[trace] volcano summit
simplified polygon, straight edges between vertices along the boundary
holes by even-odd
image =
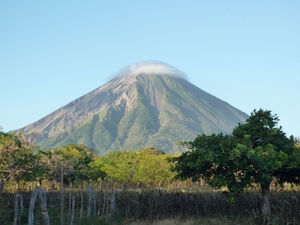
[[[132,64],[124,69],[115,77],[102,86],[60,108],[43,118],[21,129],[27,134],[32,133],[39,134],[37,143],[42,146],[53,147],[73,143],[83,144],[92,148],[100,154],[116,150],[136,150],[146,146],[151,146],[166,152],[177,151],[178,147],[174,144],[180,140],[194,140],[197,134],[205,133],[209,134],[218,132],[229,133],[239,122],[243,123],[248,116],[239,110],[188,82],[184,73],[164,63],[155,61],[147,61],[140,63]]]
[[[139,63],[132,64],[127,67],[119,72],[117,76],[136,76],[140,74],[157,75],[163,75],[175,77],[179,77],[186,78],[185,74],[179,70],[165,63],[158,61],[152,61],[148,60],[150,61],[139,62]]]

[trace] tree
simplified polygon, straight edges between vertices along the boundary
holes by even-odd
[[[38,170],[39,164],[36,155],[36,147],[34,143],[30,137],[26,138],[22,132],[18,134],[12,133],[5,133],[0,130],[0,194],[3,189],[5,184],[10,180],[15,180],[19,187],[19,181],[22,180],[31,181],[35,179],[35,175]]]
[[[164,152],[160,150],[153,147],[144,147],[138,150],[139,153],[153,154],[156,155],[156,156],[165,154]]]
[[[100,177],[98,178],[107,178],[124,184],[129,183],[141,184],[151,186],[164,181],[169,181],[173,178],[174,174],[169,170],[170,166],[166,159],[170,156],[157,149],[150,147],[145,147],[147,148],[142,148],[136,152],[132,151],[119,151],[111,152],[106,156],[100,157],[92,163],[90,164],[92,171],[99,171]]]
[[[170,165],[167,160],[171,156],[166,154],[160,150],[153,148],[143,148],[136,152],[137,158],[136,170],[134,174],[134,179],[139,182],[143,184],[148,186],[148,185],[153,187],[158,184],[159,186],[164,182],[170,182],[173,178],[175,174],[170,170]]]
[[[47,179],[52,180],[61,181],[61,172],[63,171],[64,182],[67,184],[74,184],[78,180],[82,181],[83,180],[87,180],[90,178],[89,173],[89,164],[97,157],[93,150],[83,145],[69,144],[62,147],[53,149],[53,150],[43,152],[44,155],[43,159],[46,165],[47,169]]]
[[[177,177],[182,179],[191,178],[195,180],[202,178],[210,185],[217,189],[224,187],[228,188],[229,193],[239,193],[243,192],[245,188],[249,188],[256,184],[260,185],[262,196],[262,213],[265,215],[270,214],[270,183],[276,178],[276,184],[281,185],[285,182],[295,183],[296,184],[300,182],[298,177],[300,172],[300,149],[296,145],[296,141],[293,136],[289,137],[282,131],[282,127],[276,126],[279,120],[276,114],[272,115],[271,111],[259,109],[258,111],[254,110],[244,124],[239,124],[233,131],[231,135],[214,134],[210,135],[198,135],[194,141],[188,142],[183,142],[182,145],[187,147],[191,150],[169,160],[174,163],[172,170],[178,172]]]
[[[95,171],[100,171],[101,178],[107,178],[120,182],[125,183],[134,181],[134,176],[133,178],[136,168],[136,153],[132,151],[114,151],[116,152],[111,152],[106,156],[99,157],[99,158],[92,163],[90,165],[92,170]]]

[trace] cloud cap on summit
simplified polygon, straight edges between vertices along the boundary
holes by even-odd
[[[118,73],[117,73],[116,77],[133,76],[140,75],[138,74],[157,75],[166,75],[174,77],[179,77],[187,80],[187,76],[181,71],[176,68],[165,63],[160,61],[150,60],[147,61],[144,61],[136,63],[131,64],[123,69]]]

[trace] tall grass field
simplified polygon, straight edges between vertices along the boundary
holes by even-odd
[[[135,225],[152,224],[165,225],[182,224],[186,225],[197,224],[226,224],[300,224],[300,192],[296,189],[284,190],[272,190],[271,200],[272,214],[266,218],[261,216],[260,209],[261,196],[258,190],[250,190],[237,197],[233,202],[228,200],[226,196],[221,192],[211,190],[206,188],[200,189],[135,189],[127,190],[107,188],[103,189],[94,187],[89,191],[82,189],[66,190],[63,194],[58,190],[45,191],[50,224],[68,224],[79,225],[87,224],[91,225],[96,224],[128,224]],[[0,196],[0,224],[3,225],[13,224],[14,218],[17,210],[17,224],[28,224],[28,213],[32,191],[21,191],[22,200],[20,200],[16,210],[15,194],[6,192]],[[35,204],[34,218],[35,216],[34,224],[43,224],[42,217],[42,213],[39,207],[38,197]],[[63,197],[63,209],[62,206],[62,195]]]

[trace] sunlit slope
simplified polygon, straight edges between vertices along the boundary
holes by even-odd
[[[180,140],[193,140],[197,134],[203,133],[210,134],[215,132],[230,133],[237,124],[245,121],[247,115],[229,104],[205,92],[182,78],[158,74],[140,74],[133,76],[117,77],[95,90],[70,103],[38,121],[24,128],[26,133],[39,133],[38,144],[50,147],[59,146],[69,143],[82,143],[96,150],[101,154],[108,151],[138,149],[144,146],[151,146],[167,152],[179,150],[175,143]]]

